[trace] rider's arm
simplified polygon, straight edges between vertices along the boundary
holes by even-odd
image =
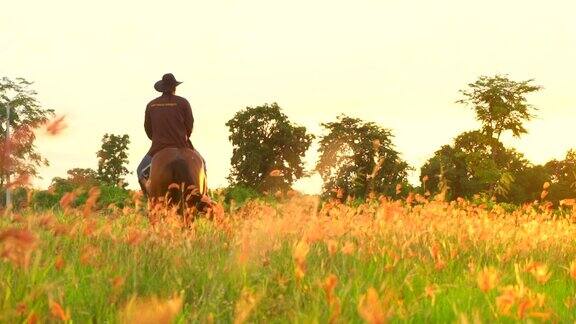
[[[149,107],[147,106],[145,114],[145,118],[144,127],[148,138],[152,140],[152,129],[151,118],[150,114]]]
[[[194,119],[190,105],[187,100],[184,100],[183,110],[183,114],[184,122],[186,129],[188,137],[190,137],[193,129]]]

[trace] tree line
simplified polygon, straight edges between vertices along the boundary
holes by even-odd
[[[22,78],[12,80],[4,76],[0,81],[0,198],[3,206],[6,187],[15,187],[14,198],[16,205],[30,199],[27,192],[22,188],[29,185],[29,178],[38,176],[38,167],[49,166],[49,161],[40,154],[35,143],[37,131],[44,125],[49,124],[46,128],[49,133],[55,134],[62,129],[56,125],[63,119],[56,119],[56,123],[50,125],[50,121],[55,118],[55,110],[42,107],[37,98],[37,93],[31,88],[32,83]],[[59,200],[65,193],[74,192],[79,204],[87,198],[88,190],[92,187],[97,186],[101,188],[108,202],[120,203],[127,197],[125,177],[130,173],[126,167],[128,160],[127,152],[130,142],[129,135],[104,134],[101,148],[96,154],[98,165],[97,169],[87,168],[74,168],[67,171],[67,177],[56,177],[52,179],[49,190],[35,192],[33,199],[42,207],[50,207],[57,204]],[[10,119],[11,137],[7,139],[6,128],[7,110],[10,105]]]
[[[291,122],[276,103],[246,108],[240,111],[227,123],[233,150],[229,180],[232,185],[247,187],[262,193],[288,190],[294,182],[316,170],[321,175],[323,182],[322,193],[326,197],[363,199],[371,195],[384,195],[392,197],[404,197],[410,192],[452,200],[460,197],[470,199],[476,197],[510,203],[521,204],[545,198],[556,203],[576,196],[576,151],[569,149],[564,160],[553,160],[541,165],[535,165],[526,159],[522,153],[505,146],[500,137],[507,132],[518,138],[527,133],[525,123],[535,117],[536,108],[527,102],[527,95],[539,91],[543,87],[534,84],[534,80],[514,81],[507,76],[498,75],[490,77],[482,76],[459,92],[462,98],[456,102],[473,110],[482,127],[458,135],[451,143],[441,146],[420,169],[420,185],[414,188],[407,180],[409,171],[414,170],[400,155],[393,144],[393,132],[375,123],[344,115],[338,116],[335,121],[321,123],[326,133],[319,138],[318,160],[314,169],[306,172],[303,167],[303,159],[315,136],[302,127]],[[542,188],[546,182],[548,187],[544,195]]]
[[[231,188],[244,188],[262,194],[288,191],[296,181],[317,171],[323,179],[322,196],[344,199],[383,195],[396,198],[405,197],[410,193],[419,193],[426,196],[440,196],[444,199],[483,197],[487,199],[518,204],[541,199],[543,184],[548,182],[547,199],[556,203],[563,199],[576,197],[576,150],[569,150],[564,160],[553,160],[541,165],[533,165],[519,152],[501,143],[501,136],[507,132],[518,138],[527,133],[525,123],[535,117],[536,108],[528,103],[526,96],[542,89],[534,80],[514,81],[507,76],[496,75],[491,77],[483,76],[460,91],[461,97],[457,102],[473,110],[482,127],[458,135],[449,143],[440,147],[420,169],[420,185],[415,187],[408,183],[408,172],[416,170],[402,159],[394,144],[392,131],[375,123],[344,115],[337,116],[335,120],[322,123],[324,134],[317,137],[304,127],[289,120],[277,103],[245,108],[236,113],[226,124],[230,132],[229,139],[233,148],[230,173],[228,178]],[[9,178],[18,178],[23,175],[36,176],[38,167],[48,165],[48,161],[40,155],[34,143],[36,128],[54,117],[54,110],[43,108],[36,98],[36,92],[30,89],[31,83],[23,79],[1,78],[0,83],[0,139],[2,143],[0,158],[0,184],[4,189]],[[128,135],[104,134],[101,148],[97,153],[98,169],[76,168],[68,171],[66,178],[57,177],[52,180],[51,190],[59,193],[97,185],[122,189],[126,187],[125,176],[131,174],[126,167],[130,140]],[[303,159],[315,138],[319,140],[318,160],[312,170],[305,170]],[[13,109],[10,124],[15,131],[10,142],[5,138],[6,104],[19,109]]]

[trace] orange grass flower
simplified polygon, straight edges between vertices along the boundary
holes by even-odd
[[[89,190],[88,197],[84,206],[83,213],[84,216],[87,217],[91,214],[93,208],[96,204],[100,196],[100,188],[98,187],[93,187]]]
[[[301,240],[294,246],[293,251],[293,257],[295,264],[295,274],[297,279],[299,280],[303,278],[305,274],[306,268],[306,258],[309,251],[309,245],[305,241]]]
[[[416,195],[412,192],[410,192],[405,200],[408,205],[410,205],[414,202],[415,196]]]
[[[496,299],[496,305],[499,313],[503,315],[507,315],[511,313],[510,312],[516,301],[518,293],[516,288],[512,286],[507,286],[502,289],[502,293]]]
[[[549,270],[546,264],[545,264],[538,262],[532,262],[527,265],[526,270],[527,271],[531,273],[537,281],[538,283],[543,284],[547,282],[550,278],[552,274]]]
[[[329,323],[336,323],[340,314],[341,310],[340,300],[338,298],[334,293],[335,288],[338,282],[338,278],[334,274],[330,274],[324,281],[323,288],[326,294],[327,300],[330,307],[330,316]]]
[[[0,233],[0,257],[9,261],[18,266],[28,268],[32,252],[34,251],[37,246],[38,240],[35,234],[34,234],[29,230],[23,229],[11,228]]]
[[[425,287],[424,293],[426,297],[431,299],[431,303],[433,307],[435,304],[436,296],[437,294],[440,290],[438,285],[436,284],[430,284]]]
[[[76,198],[76,194],[73,192],[69,192],[65,194],[64,194],[60,200],[59,203],[61,207],[65,210],[69,209],[71,205]]]
[[[330,274],[324,281],[323,288],[329,301],[334,297],[333,293],[334,293],[335,286],[336,286],[338,282],[338,278],[333,274]]]
[[[346,255],[352,255],[355,251],[355,245],[353,242],[347,241],[344,245],[341,250],[342,253]]]
[[[498,272],[492,267],[484,267],[483,270],[478,273],[477,282],[479,288],[485,293],[493,289],[497,286],[499,277]]]
[[[548,265],[542,265],[541,267],[537,267],[532,273],[533,275],[540,284],[543,284],[547,282],[550,278],[552,274],[549,270],[547,266]]]
[[[331,240],[333,239],[329,240],[326,243],[329,254],[329,255],[333,256],[338,250],[338,242],[335,240]]]
[[[568,270],[569,274],[572,279],[576,280],[576,260],[573,260],[570,264]]]
[[[513,286],[511,285],[502,288],[502,294],[496,298],[496,305],[500,314],[509,316],[513,315],[512,311],[515,307],[516,311],[514,315],[521,319],[528,317],[543,318],[550,316],[550,313],[541,311],[545,303],[545,294],[534,293],[521,284]]]
[[[371,287],[368,290],[366,294],[360,296],[360,297],[357,309],[359,314],[367,323],[374,324],[382,324],[387,323],[389,319],[393,314],[392,309],[389,304],[389,300],[385,298],[384,300],[380,300],[378,293],[375,289]]]
[[[247,321],[252,311],[256,306],[259,301],[260,297],[256,295],[247,288],[244,288],[241,293],[240,299],[237,302],[235,308],[235,313],[234,324],[241,324]]]
[[[172,323],[174,319],[180,312],[182,308],[184,299],[183,294],[175,295],[171,298],[166,300],[161,300],[156,297],[144,298],[132,297],[125,306],[123,310],[120,314],[120,323],[126,323],[151,324],[167,324]]]
[[[54,136],[60,134],[67,126],[64,121],[65,117],[66,116],[62,116],[57,118],[56,118],[46,124],[46,132],[50,135]]]
[[[100,253],[99,249],[94,246],[90,245],[84,247],[80,256],[80,262],[84,265],[89,265],[94,266],[95,264],[95,259],[99,254]]]
[[[436,242],[434,242],[429,248],[430,253],[433,259],[435,260],[439,259],[440,253],[440,245]]]
[[[134,246],[139,244],[144,239],[144,235],[142,231],[136,228],[131,229],[126,235],[125,242],[130,245]]]
[[[120,276],[116,276],[111,280],[111,284],[113,288],[113,289],[117,290],[121,288],[124,285],[125,281],[124,277]]]
[[[68,309],[64,310],[62,306],[58,303],[50,300],[49,303],[51,315],[57,319],[61,320],[62,321],[67,321],[71,319],[70,315],[70,311]]]
[[[54,265],[56,269],[57,270],[59,271],[63,269],[65,265],[65,261],[62,255],[58,255],[55,260]]]
[[[39,318],[37,314],[33,312],[28,316],[26,323],[29,324],[35,324],[39,322]]]

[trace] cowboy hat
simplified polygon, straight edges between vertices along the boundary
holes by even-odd
[[[155,90],[159,92],[164,92],[168,90],[173,87],[175,87],[182,83],[182,82],[177,81],[172,73],[168,73],[163,75],[162,80],[156,82],[154,86]]]

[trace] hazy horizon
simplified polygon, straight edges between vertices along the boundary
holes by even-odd
[[[150,145],[143,128],[144,108],[157,95],[152,86],[167,71],[183,82],[176,92],[191,102],[195,120],[192,141],[208,162],[210,188],[225,186],[232,152],[225,123],[241,108],[276,102],[293,122],[307,127],[310,132],[321,136],[320,123],[334,120],[341,113],[376,123],[393,131],[395,147],[415,170],[410,179],[416,183],[420,167],[433,153],[460,133],[478,127],[472,110],[454,102],[460,98],[458,91],[482,75],[507,74],[514,80],[533,79],[545,89],[529,97],[529,102],[539,109],[534,120],[526,124],[529,133],[518,140],[505,136],[504,143],[525,154],[526,158],[536,164],[563,158],[568,149],[575,148],[576,67],[573,61],[576,56],[576,3],[569,1],[551,1],[544,3],[485,1],[473,4],[453,0],[435,1],[358,1],[348,4],[329,1],[302,1],[280,2],[249,0],[200,2],[171,1],[150,5],[137,1],[86,3],[71,1],[36,2],[24,1],[6,3],[0,16],[0,76],[25,78],[33,83],[41,104],[65,116],[69,127],[58,137],[40,137],[36,143],[40,152],[50,160],[52,166],[39,170],[44,179],[35,181],[35,185],[45,187],[54,176],[66,176],[66,170],[76,167],[96,167],[101,138],[105,133],[128,134],[131,140],[129,169],[133,172]],[[299,182],[296,189],[317,193],[321,181],[316,176]],[[316,162],[316,140],[306,158],[309,169]],[[135,174],[126,177],[131,187],[136,188]]]

